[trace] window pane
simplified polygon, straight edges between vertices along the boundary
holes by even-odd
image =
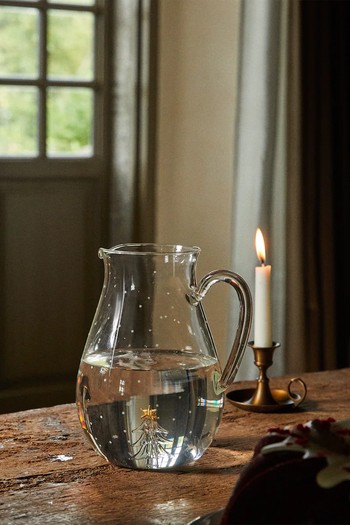
[[[58,10],[56,11],[50,10],[48,20],[48,72],[49,78],[69,78],[89,80],[93,79],[93,52],[94,30],[94,18],[92,13],[65,11]]]
[[[47,152],[49,156],[91,156],[92,152],[92,129],[93,107],[93,94],[92,90],[85,88],[66,88],[56,87],[48,89],[48,117],[47,140]]]
[[[38,76],[38,43],[39,37],[38,14],[37,10],[28,8],[22,8],[0,7],[0,27],[1,31],[0,48],[0,75],[7,77],[11,76],[31,78]]]
[[[37,139],[38,135],[38,95],[37,89],[33,87],[7,86],[0,86],[0,156],[36,156],[38,153]]]

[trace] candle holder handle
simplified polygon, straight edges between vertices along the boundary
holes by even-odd
[[[275,412],[295,408],[300,405],[305,398],[307,393],[307,388],[305,383],[302,379],[298,377],[291,379],[286,390],[278,389],[270,389],[269,380],[267,373],[268,368],[273,364],[273,355],[276,349],[280,347],[280,343],[274,341],[271,347],[256,347],[253,342],[247,343],[252,349],[254,353],[254,363],[257,367],[259,372],[255,389],[231,390],[226,395],[229,401],[239,408],[250,411],[261,412]],[[299,385],[301,392],[292,392],[292,386]]]

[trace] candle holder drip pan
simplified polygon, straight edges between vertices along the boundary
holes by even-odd
[[[280,347],[280,343],[274,341],[272,346],[263,348],[255,346],[253,341],[248,343],[254,353],[254,364],[258,367],[259,371],[256,388],[252,388],[233,390],[229,391],[226,396],[229,401],[236,406],[244,410],[258,412],[275,412],[293,409],[299,406],[305,398],[307,393],[307,388],[305,382],[299,377],[293,378],[288,382],[287,390],[279,389],[270,389],[269,383],[269,379],[266,372],[273,362],[273,354],[276,349]],[[302,388],[300,393],[294,392],[291,389],[296,385]]]

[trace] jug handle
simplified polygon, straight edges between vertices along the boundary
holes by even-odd
[[[239,299],[240,307],[238,326],[231,351],[219,382],[219,386],[223,391],[233,382],[240,366],[249,337],[252,320],[252,299],[249,287],[246,282],[239,274],[226,270],[215,270],[204,276],[199,283],[198,287],[193,289],[190,299],[191,304],[198,305],[212,286],[219,282],[225,282],[231,285],[235,289]]]

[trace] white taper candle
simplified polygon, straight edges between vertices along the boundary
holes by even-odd
[[[261,266],[255,268],[255,303],[254,326],[254,345],[263,348],[272,346],[272,330],[271,307],[271,265],[265,265],[265,246],[263,236],[261,230],[257,228],[256,237],[256,249],[257,255],[261,263]]]

